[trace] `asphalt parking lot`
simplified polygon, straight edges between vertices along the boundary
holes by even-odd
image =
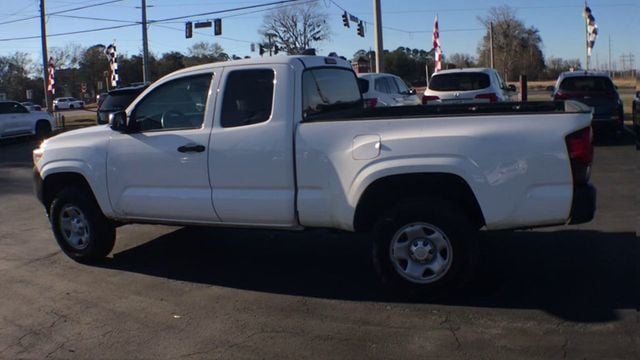
[[[585,225],[484,234],[481,263],[475,282],[466,291],[446,301],[431,302],[392,298],[381,294],[369,259],[367,238],[317,230],[296,234],[248,230],[182,228],[161,226],[129,225],[118,229],[118,241],[111,258],[99,267],[76,264],[62,254],[54,240],[42,208],[31,192],[31,153],[36,141],[18,140],[0,143],[0,358],[156,359],[327,358],[434,359],[438,358],[515,359],[640,359],[640,241],[637,235],[640,224],[640,156],[628,134],[618,143],[606,141],[597,145],[592,179],[598,189],[598,210],[595,220]]]

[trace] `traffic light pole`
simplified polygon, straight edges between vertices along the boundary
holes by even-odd
[[[43,74],[44,96],[45,103],[48,112],[52,112],[52,103],[53,99],[49,97],[48,92],[48,60],[47,41],[45,7],[45,0],[40,0],[41,24],[41,31],[43,70]]]
[[[380,0],[373,0],[374,19],[375,37],[376,59],[376,73],[384,72],[383,53],[382,25],[381,20],[381,9]]]

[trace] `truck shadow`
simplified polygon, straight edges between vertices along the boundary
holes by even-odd
[[[251,230],[182,228],[136,247],[118,253],[99,266],[177,280],[256,291],[292,295],[358,301],[411,302],[419,303],[432,301],[391,297],[383,293],[369,258],[370,250],[369,240],[365,237],[322,231],[311,231],[297,234]],[[485,234],[476,279],[467,288],[444,301],[436,301],[444,305],[520,309],[541,309],[567,320],[582,322],[605,322],[618,320],[616,309],[637,309],[640,305],[640,241],[634,233],[606,233],[584,230],[565,230],[552,232],[524,231]]]

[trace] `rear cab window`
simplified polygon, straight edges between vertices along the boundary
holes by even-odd
[[[429,89],[436,91],[464,91],[479,90],[487,88],[490,86],[491,82],[489,75],[485,73],[477,72],[462,72],[460,73],[452,73],[436,75],[432,76],[429,86]]]
[[[303,73],[302,81],[303,115],[303,121],[328,120],[335,120],[347,118],[351,115],[360,112],[363,108],[363,103],[356,75],[352,70],[345,68],[331,67],[306,69]]]

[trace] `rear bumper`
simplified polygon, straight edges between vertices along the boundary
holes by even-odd
[[[588,222],[594,218],[596,207],[596,188],[590,184],[580,185],[574,187],[573,194],[573,200],[572,204],[569,224],[580,224]]]

